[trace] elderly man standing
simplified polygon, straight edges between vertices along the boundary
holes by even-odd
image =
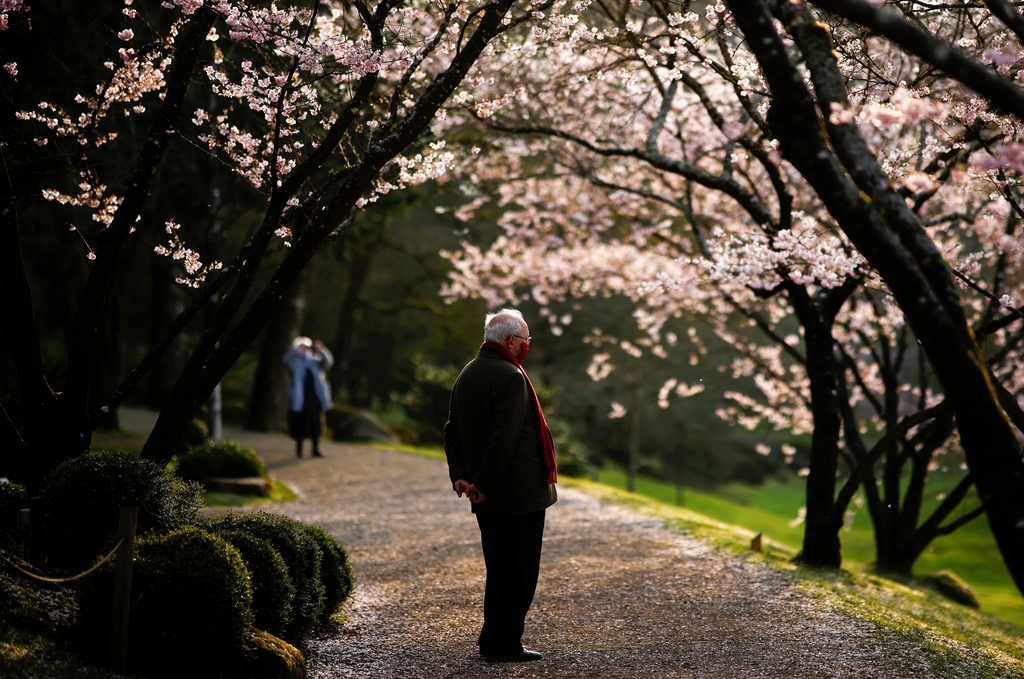
[[[521,364],[529,351],[529,329],[520,311],[506,308],[485,317],[484,341],[476,357],[462,370],[453,387],[444,445],[454,492],[467,495],[480,528],[486,571],[484,622],[478,641],[481,655],[489,662],[515,662],[539,660],[542,654],[524,648],[521,641],[527,613],[537,586],[546,508],[556,502],[556,466],[555,447],[537,395]]]

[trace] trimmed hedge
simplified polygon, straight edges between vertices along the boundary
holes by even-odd
[[[200,447],[194,448],[180,457],[176,473],[184,479],[196,481],[212,478],[228,478],[267,477],[265,465],[254,451],[233,440],[208,440]]]
[[[254,626],[279,638],[286,633],[292,618],[292,608],[296,590],[291,580],[287,563],[270,541],[242,531],[219,528],[211,524],[210,529],[239,550],[250,574],[253,593]]]
[[[305,525],[305,531],[315,539],[322,552],[321,571],[321,577],[324,587],[324,605],[319,620],[319,624],[327,624],[340,605],[349,597],[354,586],[354,575],[346,552],[342,544],[320,527]]]
[[[103,451],[85,454],[60,464],[51,474],[42,494],[50,566],[59,571],[79,571],[90,565],[96,558],[114,547],[120,506],[137,506],[139,510],[137,533],[141,536],[171,532],[197,522],[203,502],[201,485],[183,481],[152,461],[142,459],[133,454],[114,451]]]
[[[269,541],[282,557],[287,565],[290,578],[295,589],[291,619],[283,635],[284,640],[297,644],[307,638],[320,620],[323,612],[325,591],[321,578],[322,551],[317,542],[306,530],[303,524],[287,517],[260,512],[244,514],[228,513],[209,521],[209,529],[218,534],[242,532]]]
[[[195,418],[187,427],[182,440],[182,445],[189,448],[196,447],[203,445],[209,437],[209,426],[203,421]]]
[[[237,663],[242,656],[247,632],[253,621],[250,576],[240,553],[226,541],[199,528],[189,527],[165,536],[149,538],[139,542],[133,581],[133,609],[130,627],[130,654],[135,666],[155,669],[176,667],[196,673],[217,676],[221,670]]]
[[[253,620],[250,577],[240,553],[226,541],[202,529],[189,527],[167,534],[138,540],[132,579],[132,608],[129,629],[129,669],[133,672],[195,677],[218,677],[228,674],[244,660]],[[109,562],[78,585],[82,652],[98,659],[102,658],[108,643],[114,568]]]

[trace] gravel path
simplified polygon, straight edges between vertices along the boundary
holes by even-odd
[[[517,665],[489,665],[478,658],[475,641],[482,619],[484,572],[478,531],[467,502],[451,493],[443,461],[372,448],[326,443],[324,459],[295,460],[286,437],[230,432],[262,454],[274,475],[300,492],[301,500],[267,508],[325,528],[347,546],[358,578],[357,589],[347,607],[348,621],[335,636],[314,641],[309,654],[309,675],[315,679],[339,678],[544,677],[570,678],[771,677],[927,677],[926,672],[907,672],[908,660],[922,669],[927,666],[917,648],[899,648],[900,665],[892,664],[872,626],[826,610],[797,592],[786,573],[775,572],[713,549],[694,538],[664,528],[661,521],[604,503],[573,489],[559,489],[560,501],[549,509],[540,581],[523,643],[545,655],[542,661]]]

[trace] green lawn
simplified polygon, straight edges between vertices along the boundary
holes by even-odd
[[[954,571],[974,588],[982,604],[982,609],[1024,627],[1024,600],[1010,577],[985,520],[981,517],[951,534],[935,541],[916,563],[915,574],[926,575],[942,568]],[[789,526],[804,503],[804,488],[801,478],[786,483],[774,480],[759,486],[732,484],[719,489],[712,494],[686,488],[683,493],[683,506],[713,519],[764,533],[765,537],[798,550],[803,539],[803,525]],[[874,560],[873,534],[866,508],[857,512],[851,531],[841,531],[845,565],[868,565]],[[670,504],[676,504],[676,488],[671,484],[639,477],[636,485],[639,494]],[[607,465],[599,471],[599,482],[618,488],[626,488],[626,477],[622,470]]]
[[[225,493],[204,492],[204,500],[207,507],[237,507],[270,503],[286,502],[298,499],[298,495],[293,490],[283,483],[275,479],[271,479],[272,488],[270,496],[266,497]]]

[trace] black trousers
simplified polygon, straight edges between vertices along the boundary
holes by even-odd
[[[545,519],[545,509],[533,513],[512,515],[477,513],[476,517],[480,528],[486,569],[486,580],[484,606],[484,624],[478,640],[482,652],[486,654],[513,654],[523,651],[521,640],[523,635],[526,615],[531,605],[537,585]]]

